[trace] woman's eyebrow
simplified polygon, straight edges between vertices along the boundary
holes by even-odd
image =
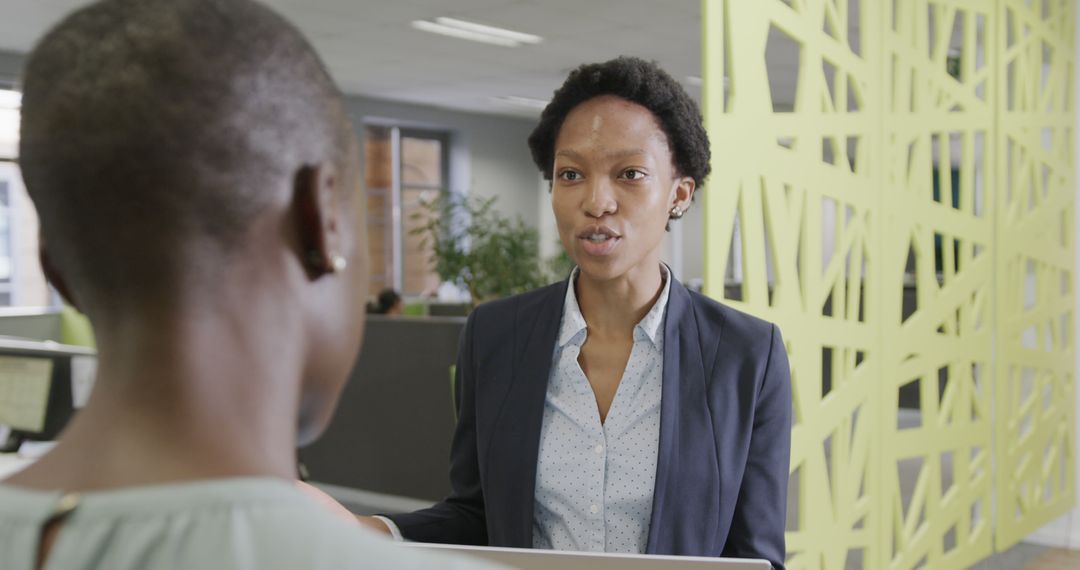
[[[628,157],[647,154],[645,150],[640,148],[629,148],[625,149],[614,150],[605,154],[609,158],[624,158]]]
[[[646,154],[646,150],[639,148],[628,148],[615,150],[604,153],[605,158],[624,158],[629,156],[633,156]],[[583,155],[571,149],[564,149],[557,152],[555,156],[558,157],[563,156],[575,160],[583,160]]]

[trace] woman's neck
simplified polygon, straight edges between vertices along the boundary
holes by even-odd
[[[646,263],[613,280],[596,280],[579,271],[575,286],[576,297],[583,316],[590,330],[590,335],[595,334],[604,337],[619,337],[632,336],[634,328],[655,304],[662,292],[664,284],[660,262]]]
[[[58,447],[7,483],[41,489],[89,490],[224,477],[252,476],[295,477],[296,428],[300,371],[298,346],[290,353],[284,343],[267,340],[267,335],[251,335],[236,329],[243,315],[232,317],[202,311],[194,318],[126,320],[118,327],[98,329],[99,365],[96,384],[90,399],[62,435]]]

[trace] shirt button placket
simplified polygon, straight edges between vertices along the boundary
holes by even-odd
[[[597,465],[597,477],[594,484],[594,501],[588,508],[588,512],[593,524],[594,532],[591,549],[598,552],[604,551],[606,529],[603,513],[603,503],[606,473],[605,437],[602,428],[596,438],[592,449]]]
[[[599,503],[594,503],[589,508],[589,512],[594,518],[594,525],[595,531],[591,547],[592,551],[600,552],[604,552],[604,538],[606,531],[602,514],[602,509]]]

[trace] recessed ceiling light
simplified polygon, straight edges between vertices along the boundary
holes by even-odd
[[[492,101],[498,102],[531,109],[542,110],[551,102],[547,100],[520,96],[507,95],[503,96],[492,97]]]
[[[521,45],[519,42],[515,41],[479,33],[463,30],[424,20],[415,20],[411,25],[415,29],[431,33],[439,34],[451,37],[507,47],[517,47]]]
[[[537,44],[543,41],[540,36],[492,26],[446,17],[439,17],[434,20],[439,24],[453,28],[502,38],[524,44]]]
[[[524,44],[536,44],[543,40],[538,36],[450,18],[440,17],[436,21],[416,20],[411,23],[412,27],[422,31],[439,34],[451,37],[506,47],[518,47]]]
[[[0,109],[20,109],[21,107],[22,94],[17,91],[2,89],[0,89]]]

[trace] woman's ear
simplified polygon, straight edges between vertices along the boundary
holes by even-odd
[[[292,206],[295,232],[300,248],[301,262],[307,269],[310,276],[314,278],[339,270],[341,255],[342,237],[338,217],[340,210],[337,206],[338,181],[337,174],[332,164],[327,163],[311,166],[304,166],[296,174],[294,181]]]
[[[81,312],[82,310],[63,277],[53,264],[49,254],[43,237],[39,236],[39,258],[43,273],[47,281],[60,295],[66,304]]]
[[[676,179],[672,195],[672,201],[669,205],[669,210],[676,209],[683,212],[689,209],[696,189],[696,183],[693,177],[683,177]]]

